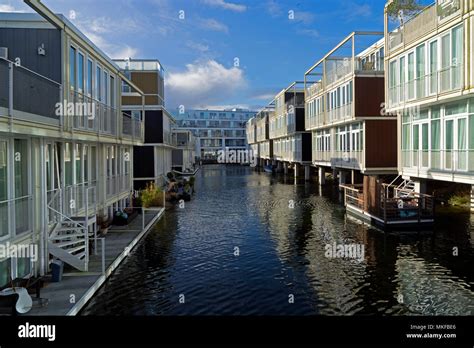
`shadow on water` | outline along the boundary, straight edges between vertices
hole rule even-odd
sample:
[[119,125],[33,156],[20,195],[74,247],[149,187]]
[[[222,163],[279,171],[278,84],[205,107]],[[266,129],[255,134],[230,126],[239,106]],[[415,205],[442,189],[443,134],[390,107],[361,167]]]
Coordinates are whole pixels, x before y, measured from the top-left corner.
[[[331,185],[321,188],[316,184],[296,181],[292,178],[259,173],[247,167],[229,166],[207,166],[197,175],[197,195],[182,209],[172,208],[130,255],[83,311],[84,315],[343,315],[365,314],[400,315],[474,315],[474,224],[469,213],[441,214],[431,232],[387,233],[369,227],[346,215],[338,189]],[[326,245],[355,244],[364,246],[364,257],[360,259],[329,258],[326,252]]]

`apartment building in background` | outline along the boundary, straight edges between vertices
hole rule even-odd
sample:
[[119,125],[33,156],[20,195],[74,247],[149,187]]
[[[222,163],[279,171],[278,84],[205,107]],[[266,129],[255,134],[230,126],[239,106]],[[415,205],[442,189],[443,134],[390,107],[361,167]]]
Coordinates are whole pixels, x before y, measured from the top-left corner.
[[[385,88],[387,99],[387,111],[398,114],[398,161],[400,174],[405,178],[412,181],[419,191],[425,191],[428,183],[433,180],[474,185],[474,86],[473,24],[474,4],[470,1],[438,0],[407,21],[400,27],[393,29],[389,27],[391,23],[385,10],[386,78]],[[471,206],[474,211],[474,186],[472,186]]]
[[133,171],[134,175],[134,189],[143,189],[150,181],[160,186],[164,185],[166,174],[172,170],[173,164],[173,151],[177,149],[176,138],[173,133],[176,123],[174,117],[165,109],[164,70],[159,60],[134,59],[114,60],[124,75],[143,91],[143,96],[130,89],[129,85],[125,84],[122,87],[122,102],[124,112],[127,116],[127,121],[133,124],[141,120],[146,124],[144,135],[144,145],[134,147],[134,155],[137,159],[134,163]]
[[100,221],[110,220],[115,210],[122,209],[130,203],[132,185],[133,147],[143,142],[143,124],[140,119],[135,122],[132,130],[127,116],[121,112],[121,83],[128,83],[137,94],[142,93],[121,72],[118,66],[62,15],[54,14],[40,2],[32,0],[27,2],[39,13],[0,13],[0,242],[15,245],[33,244],[39,248],[39,261],[26,258],[0,259],[0,286],[7,284],[9,279],[47,273],[51,259],[55,257],[82,271],[88,271],[89,257]]
[[196,109],[192,110],[177,110],[174,114],[179,128],[191,131],[196,139],[196,156],[202,159],[216,160],[218,155],[219,150],[224,151],[225,149],[234,150],[246,150],[248,147],[246,136],[246,124],[249,119],[255,115],[254,111],[240,109],[224,110],[211,110]]

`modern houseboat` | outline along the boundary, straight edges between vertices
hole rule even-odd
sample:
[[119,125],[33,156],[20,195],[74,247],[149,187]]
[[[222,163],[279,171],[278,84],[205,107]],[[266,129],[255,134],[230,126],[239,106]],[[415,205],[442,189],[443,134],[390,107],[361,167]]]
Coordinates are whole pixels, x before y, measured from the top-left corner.
[[309,179],[311,160],[311,132],[305,131],[305,107],[304,86],[303,82],[296,81],[279,93],[278,93],[270,105],[274,106],[274,111],[269,114],[269,138],[273,143],[273,158],[276,162],[277,170],[283,170],[286,174],[289,168],[293,168],[296,177],[300,175],[300,170],[303,165],[305,177]]
[[78,270],[87,271],[91,252],[100,222],[111,220],[115,211],[130,205],[132,185],[133,147],[143,142],[143,123],[139,118],[131,126],[128,116],[122,113],[121,98],[122,83],[127,83],[140,97],[143,92],[122,74],[119,67],[68,20],[64,16],[54,14],[38,0],[26,1],[38,13],[0,13],[0,144],[0,242],[15,245],[36,245],[39,251],[37,262],[30,258],[9,258],[0,260],[0,286],[7,284],[10,279],[48,273],[51,258],[58,258]]
[[403,178],[408,181],[420,192],[425,192],[428,184],[445,182],[471,185],[471,211],[474,211],[474,98],[474,68],[474,57],[472,51],[472,16],[474,12],[474,4],[470,1],[448,0],[439,0],[427,7],[395,29],[391,28],[387,7],[392,1],[387,2],[385,13],[386,76],[385,89],[387,100],[386,111],[398,115],[398,155],[399,171]]
[[146,124],[144,132],[144,145],[134,147],[134,156],[140,160],[135,161],[133,169],[135,190],[143,189],[150,181],[161,187],[166,183],[164,178],[172,169],[172,158],[173,150],[177,150],[176,139],[173,134],[176,122],[172,115],[165,109],[164,94],[164,70],[159,60],[131,59],[115,60],[124,75],[143,91],[143,97],[131,89],[125,83],[122,87],[122,101],[124,113],[128,115],[127,120],[133,124],[139,120],[143,120]]

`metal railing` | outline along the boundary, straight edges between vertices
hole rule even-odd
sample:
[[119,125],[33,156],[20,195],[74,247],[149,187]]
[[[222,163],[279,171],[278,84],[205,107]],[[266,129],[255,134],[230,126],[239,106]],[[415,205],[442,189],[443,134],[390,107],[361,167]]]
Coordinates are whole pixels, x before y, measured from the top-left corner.
[[469,150],[402,150],[401,159],[402,167],[407,168],[417,168],[423,170],[434,169],[439,171],[454,172],[474,172],[474,149]]
[[454,0],[455,1],[446,1],[442,4],[435,3],[427,7],[405,22],[403,26],[398,28],[393,31],[388,33],[388,38],[389,36],[387,51],[395,50],[403,45],[407,45],[419,39],[440,26],[448,18],[452,18],[462,13],[461,8],[463,2]]
[[122,134],[128,136],[132,137],[133,139],[142,140],[143,140],[143,123],[141,120],[134,118],[130,115],[125,113],[122,113]]
[[11,233],[13,231],[15,231],[15,235],[19,235],[28,232],[32,230],[32,215],[33,203],[32,205],[33,195],[26,195],[1,201],[0,202],[0,238]]
[[447,92],[459,90],[462,86],[463,80],[463,69],[461,63],[423,76],[389,88],[388,98],[389,106],[393,107],[406,102],[416,99],[424,98],[429,96]]
[[68,102],[74,104],[73,114],[65,113],[63,117],[65,118],[65,125],[71,125],[73,129],[84,130],[104,134],[117,135],[117,124],[118,114],[116,109],[79,92],[72,90],[69,93],[69,98]]
[[59,104],[62,98],[62,88],[61,84],[49,78],[35,72],[27,68],[2,58],[0,58],[0,107],[4,107],[8,110],[6,114],[0,116],[8,116],[12,118],[20,117],[15,111],[38,115],[57,122],[60,118],[57,114]]
[[327,112],[328,116],[328,123],[333,123],[349,119],[353,118],[352,117],[352,103],[348,103],[350,104],[343,105],[334,109],[330,110]]

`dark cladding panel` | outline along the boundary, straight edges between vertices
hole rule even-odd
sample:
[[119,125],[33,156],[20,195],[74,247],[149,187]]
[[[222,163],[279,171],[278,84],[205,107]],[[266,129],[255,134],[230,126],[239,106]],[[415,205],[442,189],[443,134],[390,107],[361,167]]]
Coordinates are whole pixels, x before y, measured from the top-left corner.
[[312,161],[312,134],[310,133],[303,133],[302,136],[302,161]]
[[397,120],[371,120],[366,122],[365,126],[366,150],[366,162],[365,164],[366,168],[390,168],[397,167]]
[[134,159],[133,163],[134,177],[137,178],[151,178],[155,176],[154,169],[154,146],[134,146]]
[[305,131],[305,109],[303,108],[297,108],[295,109],[296,113],[295,117],[296,125],[296,131]]
[[385,91],[384,93],[384,78],[380,77],[355,77],[355,87],[354,91],[355,95],[355,117],[366,117],[370,116],[379,117],[381,116],[382,104],[384,100]]
[[[54,29],[37,29],[15,28],[0,28],[0,47],[8,47],[8,60],[15,61],[18,57],[21,61],[21,65],[35,72],[59,83],[61,82],[61,34],[60,30]],[[38,54],[38,48],[44,46],[45,54],[43,55]]]
[[163,110],[155,110],[153,111],[145,111],[145,143],[163,143]]

